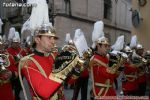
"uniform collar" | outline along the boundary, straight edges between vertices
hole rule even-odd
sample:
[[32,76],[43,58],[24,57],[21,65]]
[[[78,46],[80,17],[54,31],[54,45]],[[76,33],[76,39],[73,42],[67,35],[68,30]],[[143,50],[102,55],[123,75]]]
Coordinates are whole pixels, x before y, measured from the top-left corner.
[[105,57],[105,55],[103,55],[97,52],[95,52],[95,54],[100,56]]
[[34,53],[37,55],[47,57],[51,54],[49,53],[43,53],[39,51],[36,49],[34,49]]

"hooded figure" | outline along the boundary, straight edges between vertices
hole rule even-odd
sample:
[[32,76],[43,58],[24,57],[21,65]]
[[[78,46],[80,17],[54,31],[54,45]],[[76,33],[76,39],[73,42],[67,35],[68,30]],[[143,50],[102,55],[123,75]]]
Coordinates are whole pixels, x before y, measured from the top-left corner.
[[8,39],[11,43],[13,39],[15,37],[15,33],[16,31],[14,27],[11,27],[9,30]]
[[50,23],[49,21],[48,10],[48,6],[46,0],[28,0],[28,2],[26,3],[36,5],[32,7],[32,9],[31,16],[29,18],[23,25],[21,32],[22,33],[27,30],[31,30],[30,31],[33,37],[35,29],[42,25],[42,24],[46,24]]
[[124,35],[122,35],[118,37],[114,45],[111,46],[112,49],[116,51],[121,51],[123,49],[124,45]]
[[73,40],[78,52],[80,57],[83,57],[85,51],[88,51],[89,48],[86,41],[84,34],[81,29],[76,29],[75,32],[74,39]]
[[[72,100],[77,100],[80,89],[81,91],[81,100],[87,100],[88,83],[89,75],[88,69],[89,65],[88,65],[90,57],[89,56],[88,51],[89,53],[89,48],[86,41],[84,34],[81,29],[76,29],[75,32],[74,39],[74,43],[79,53],[79,56],[83,59],[84,59],[86,63],[83,65],[78,65],[81,66],[80,69],[80,74],[78,75],[75,75],[78,77],[78,79],[76,81],[73,94]],[[72,75],[74,76],[76,76],[74,75]]]
[[3,41],[1,34],[0,37],[0,44],[4,43],[3,42],[2,39]]
[[0,34],[2,31],[2,27],[3,23],[0,17]]
[[137,36],[135,35],[131,37],[130,45],[131,49],[134,49],[136,47],[137,43]]
[[95,49],[96,47],[96,45],[97,43],[108,44],[108,40],[109,39],[105,38],[103,30],[104,26],[103,22],[101,21],[97,21],[96,23],[95,21],[94,28],[92,34],[92,42],[93,40],[92,48]]
[[74,44],[72,39],[71,38],[70,33],[67,33],[66,36],[65,42],[68,44],[72,44],[73,45]]
[[14,36],[12,42],[16,42],[20,43],[20,37],[19,32],[16,31]]

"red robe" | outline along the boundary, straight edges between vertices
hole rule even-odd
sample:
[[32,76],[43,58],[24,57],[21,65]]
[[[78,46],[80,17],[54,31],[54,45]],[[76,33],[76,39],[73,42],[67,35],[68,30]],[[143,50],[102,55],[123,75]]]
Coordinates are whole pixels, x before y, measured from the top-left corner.
[[93,85],[92,92],[93,90],[94,97],[107,96],[116,96],[116,93],[113,87],[114,79],[119,75],[115,73],[111,73],[108,71],[108,67],[104,66],[103,65],[98,62],[100,62],[105,63],[103,64],[108,65],[108,58],[106,57],[100,56],[102,55],[95,54],[91,59],[90,61],[91,73]]
[[124,73],[126,80],[127,81],[123,81],[122,84],[122,88],[124,93],[126,94],[126,92],[135,91],[136,91],[138,87],[137,76],[137,67],[134,65],[132,65],[127,62],[124,64],[125,68]]
[[[12,87],[12,85],[10,81],[6,82],[8,83],[0,83],[0,100],[14,100],[13,92]],[[15,67],[14,62],[15,62],[12,56],[7,53],[4,53],[10,56],[8,57],[9,59],[10,65],[5,69],[12,71],[13,72],[17,72],[17,68]]]
[[[41,53],[36,53],[32,55],[28,55],[31,56],[33,58],[38,62],[45,73],[46,75],[46,77],[43,75],[34,62],[28,59],[29,60],[25,60],[25,61],[22,66],[23,66],[22,70],[22,74],[24,75],[27,80],[30,87],[30,91],[32,96],[32,99],[34,100],[34,96],[35,98],[38,94],[38,97],[42,98],[42,100],[46,100],[53,95],[54,92],[57,91],[61,94],[63,92],[61,91],[56,90],[62,85],[60,83],[53,80],[50,80],[49,77],[50,73],[51,75],[52,69],[52,68],[54,61],[53,57],[50,55],[51,56],[46,56],[39,54]],[[64,96],[63,94],[61,99],[64,100]],[[34,92],[35,90],[36,94]]]

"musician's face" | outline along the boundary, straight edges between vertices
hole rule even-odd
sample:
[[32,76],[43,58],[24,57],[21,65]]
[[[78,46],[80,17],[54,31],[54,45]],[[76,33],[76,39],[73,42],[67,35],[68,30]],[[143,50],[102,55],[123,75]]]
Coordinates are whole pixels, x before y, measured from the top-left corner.
[[142,56],[143,55],[144,49],[139,49],[135,52],[139,55]]
[[42,52],[44,53],[48,53],[54,48],[56,41],[57,40],[53,37],[49,36],[43,36],[45,35],[38,37],[35,38],[36,45],[37,44],[36,48]]
[[4,45],[2,44],[0,44],[0,50],[1,52],[4,48]]
[[18,48],[20,45],[20,43],[18,42],[12,42],[11,47],[14,48]]
[[105,44],[101,44],[99,45],[98,46],[98,53],[102,55],[105,55],[106,57],[107,53],[108,49],[109,51],[109,45]]
[[127,52],[125,53],[129,56],[127,57],[131,59],[132,58],[132,54],[134,53],[131,52]]

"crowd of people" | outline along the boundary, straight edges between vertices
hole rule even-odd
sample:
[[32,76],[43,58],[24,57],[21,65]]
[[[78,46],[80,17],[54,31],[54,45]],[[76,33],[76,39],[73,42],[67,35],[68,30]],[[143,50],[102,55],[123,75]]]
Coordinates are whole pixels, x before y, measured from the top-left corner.
[[[16,32],[15,28],[10,28],[9,41],[9,46],[8,44],[8,40],[1,38],[0,39],[0,96],[1,100],[21,100],[19,96],[20,91],[23,90],[26,100],[28,99],[24,85],[22,79],[25,78],[29,85],[31,95],[33,100],[64,100],[66,94],[63,92],[65,84],[74,84],[74,91],[72,96],[72,100],[77,100],[80,89],[81,89],[81,100],[87,100],[87,92],[90,91],[91,100],[96,100],[103,96],[116,96],[116,90],[113,85],[115,82],[116,78],[121,75],[123,76],[121,82],[122,84],[121,91],[124,96],[145,96],[146,90],[148,86],[150,71],[150,51],[144,51],[143,45],[139,44],[131,45],[132,43],[125,46],[121,41],[124,41],[123,36],[120,36],[120,40],[115,41],[120,45],[115,44],[111,47],[107,39],[104,35],[103,30],[103,21],[98,21],[94,24],[94,28],[92,36],[94,45],[89,48],[90,53],[82,56],[83,57],[79,56],[78,50],[74,42],[71,38],[67,40],[65,45],[60,48],[56,47],[56,41],[60,38],[56,36],[56,32],[53,27],[45,24],[41,26],[35,31],[34,38],[31,44],[31,41],[25,42],[26,46],[21,46],[20,36],[18,32]],[[88,89],[88,81],[91,74],[92,82],[91,90]],[[100,30],[95,27],[99,26]],[[121,44],[124,45],[122,48]]]

